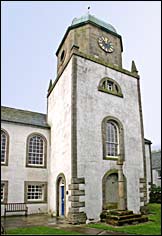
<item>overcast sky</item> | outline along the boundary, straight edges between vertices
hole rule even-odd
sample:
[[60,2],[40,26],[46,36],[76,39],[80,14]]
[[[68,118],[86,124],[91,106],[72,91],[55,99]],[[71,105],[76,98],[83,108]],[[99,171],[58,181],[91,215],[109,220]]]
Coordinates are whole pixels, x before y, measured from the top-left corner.
[[2,21],[1,26],[2,39],[1,46],[2,51],[1,56],[1,64],[2,68],[1,77],[1,94],[2,105],[5,106],[46,113],[46,99],[47,91],[50,79],[55,80],[56,76],[56,57],[55,53],[61,41],[68,26],[70,26],[73,18],[78,17],[87,13],[87,7],[91,6],[90,13],[98,18],[113,25],[117,31],[122,36],[123,44],[123,67],[130,71],[132,59],[134,60],[140,75],[143,114],[145,138],[152,140],[152,148],[156,149],[161,147],[161,76],[161,19],[161,1],[62,1],[2,1],[1,4]]

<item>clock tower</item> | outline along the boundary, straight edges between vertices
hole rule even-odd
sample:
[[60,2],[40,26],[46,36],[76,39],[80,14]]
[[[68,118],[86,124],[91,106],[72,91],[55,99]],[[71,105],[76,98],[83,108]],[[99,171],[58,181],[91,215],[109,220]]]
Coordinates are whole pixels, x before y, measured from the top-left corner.
[[57,51],[56,54],[58,58],[58,72],[60,72],[66,63],[69,58],[72,48],[75,47],[79,52],[95,58],[102,60],[107,63],[117,66],[122,67],[122,50],[123,52],[122,43],[122,37],[118,34],[113,26],[100,20],[93,16],[89,14],[86,15],[79,18],[75,18],[72,22],[71,26],[69,26]]
[[92,15],[88,14],[74,19],[68,28],[56,52],[57,60],[57,78],[53,83],[51,80],[48,92],[48,112],[47,110],[48,123],[51,127],[51,150],[49,180],[49,211],[58,216],[63,216],[67,217],[70,223],[85,223],[86,219],[90,219],[99,220],[102,211],[114,209],[123,210],[127,209],[137,213],[146,205],[146,174],[144,148],[144,139],[139,79],[139,75],[134,62],[130,71],[122,68],[122,39],[113,26],[99,19]]

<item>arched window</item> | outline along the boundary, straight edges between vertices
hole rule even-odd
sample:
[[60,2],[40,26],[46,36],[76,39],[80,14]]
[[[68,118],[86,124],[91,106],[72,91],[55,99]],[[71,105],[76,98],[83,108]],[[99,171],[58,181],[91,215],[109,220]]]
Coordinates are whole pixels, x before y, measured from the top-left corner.
[[105,78],[102,79],[99,84],[98,89],[99,91],[114,95],[121,97],[123,97],[123,95],[120,87],[118,83],[114,80],[110,78],[105,77]]
[[113,122],[112,121],[108,121],[107,123],[106,132],[106,152],[107,156],[118,156],[119,152],[118,150],[119,148],[119,142],[118,133],[118,129],[117,125]]
[[46,139],[41,135],[37,134],[33,134],[28,137],[27,146],[27,166],[38,167],[46,167]]
[[110,117],[105,117],[102,122],[102,132],[103,150],[103,159],[113,160],[117,160],[120,156],[120,160],[124,160],[124,140],[123,127],[121,123],[117,118],[109,116]]
[[1,131],[1,164],[4,165],[8,165],[8,148],[9,140],[9,136],[6,131],[2,130]]

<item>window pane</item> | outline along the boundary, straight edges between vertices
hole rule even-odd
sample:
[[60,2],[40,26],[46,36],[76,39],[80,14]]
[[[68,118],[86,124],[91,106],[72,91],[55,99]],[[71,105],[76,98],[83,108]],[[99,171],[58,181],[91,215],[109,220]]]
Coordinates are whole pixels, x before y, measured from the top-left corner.
[[28,155],[28,164],[37,165],[43,165],[44,163],[44,141],[42,137],[38,136],[32,136],[34,137],[30,138],[29,142]]
[[7,141],[7,136],[3,130],[1,130],[1,163],[5,163],[6,161],[6,155]]
[[117,129],[116,125],[112,122],[108,122],[107,124],[106,137],[106,154],[109,156],[117,156],[118,154],[118,138]]
[[28,185],[27,194],[27,199],[30,200],[38,200],[40,201],[41,200],[42,202],[43,198],[43,186],[41,185]]
[[107,89],[111,91],[112,91],[113,85],[113,83],[109,81],[107,81]]

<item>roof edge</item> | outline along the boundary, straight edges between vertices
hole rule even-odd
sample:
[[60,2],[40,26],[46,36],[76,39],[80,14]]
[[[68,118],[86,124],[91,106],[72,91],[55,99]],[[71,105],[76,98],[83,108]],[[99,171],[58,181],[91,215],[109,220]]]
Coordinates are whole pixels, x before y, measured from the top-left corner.
[[42,115],[48,115],[46,113],[42,113],[29,110],[20,109],[18,108],[19,109],[16,108],[4,106],[1,106],[1,108],[13,109],[14,110],[28,112]]

